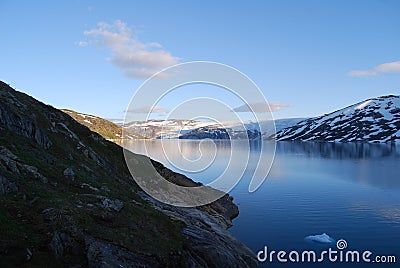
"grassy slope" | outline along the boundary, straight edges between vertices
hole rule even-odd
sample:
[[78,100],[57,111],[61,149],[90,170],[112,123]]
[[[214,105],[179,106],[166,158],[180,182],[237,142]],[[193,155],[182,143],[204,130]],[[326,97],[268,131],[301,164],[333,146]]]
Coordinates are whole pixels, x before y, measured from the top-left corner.
[[[151,256],[166,265],[176,263],[176,258],[184,248],[181,232],[182,224],[171,220],[142,201],[136,194],[137,186],[130,178],[123,157],[122,150],[119,146],[102,139],[67,115],[24,94],[13,90],[4,83],[0,83],[0,91],[9,92],[30,109],[24,111],[10,105],[1,97],[2,105],[7,105],[17,114],[30,117],[34,115],[39,126],[46,132],[53,144],[47,151],[31,139],[19,135],[4,128],[0,128],[0,145],[10,149],[18,158],[19,162],[37,167],[39,172],[50,180],[46,185],[26,174],[15,174],[0,165],[0,174],[17,184],[20,191],[0,197],[0,267],[6,267],[10,264],[24,266],[28,265],[23,261],[28,247],[33,253],[33,258],[28,267],[71,265],[84,261],[84,256],[68,255],[62,261],[54,261],[48,250],[48,245],[55,230],[69,233],[77,241],[82,242],[85,235],[90,235],[119,245],[143,256]],[[82,143],[90,147],[100,156],[105,156],[110,165],[106,167],[87,157],[77,149],[77,141],[67,135],[63,129],[56,123],[60,120],[78,136]],[[123,202],[125,206],[120,212],[107,211],[96,206],[90,207],[85,204],[95,204],[98,199],[82,194],[97,194],[113,199],[117,198]],[[63,177],[63,169],[70,167],[76,172],[76,178],[73,182]],[[83,182],[97,188],[107,186],[110,191],[101,190],[94,193],[90,190],[80,187]],[[50,213],[42,213],[46,208],[54,208]],[[56,132],[50,131],[54,121]]]
[[[86,126],[95,132],[100,134],[104,138],[113,140],[122,138],[122,127],[116,124],[102,118],[95,116],[79,113],[72,110],[66,109],[60,109],[64,112],[68,114],[77,121],[81,124]],[[129,134],[129,136],[138,139],[143,139],[144,137],[138,134],[125,130],[125,134]],[[84,120],[90,121],[88,122]]]

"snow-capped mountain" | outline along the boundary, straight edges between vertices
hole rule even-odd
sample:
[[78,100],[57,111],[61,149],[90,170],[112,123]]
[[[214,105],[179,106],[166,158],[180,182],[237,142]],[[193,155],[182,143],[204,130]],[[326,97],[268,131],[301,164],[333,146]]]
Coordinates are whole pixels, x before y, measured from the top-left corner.
[[248,129],[244,130],[242,129],[240,130],[232,128],[224,128],[212,126],[207,126],[205,127],[200,127],[179,136],[179,139],[237,139],[256,139],[261,138],[261,134],[259,130],[255,129]]
[[211,126],[215,123],[211,122],[198,121],[190,120],[185,120],[170,119],[166,120],[156,120],[138,121],[127,123],[124,127],[132,132],[137,133],[147,138],[153,139],[158,138],[178,138],[179,136],[197,128],[208,126]]
[[[207,126],[199,128],[183,134],[178,138],[183,139],[203,139],[207,138],[214,139],[257,139],[262,137],[267,138],[274,134],[274,129],[271,121],[267,121],[263,122],[257,123],[254,122],[246,123],[242,125],[232,124],[228,124],[224,127],[218,127],[218,125]],[[290,118],[288,119],[282,119],[274,120],[275,128],[277,132],[283,129],[294,125],[305,119],[303,118]]]
[[338,142],[395,142],[400,140],[400,96],[389,95],[376,98],[372,98],[337,111],[314,118],[304,120],[291,127],[284,129],[276,133],[276,140],[283,140],[312,141],[312,140]]
[[[266,138],[274,134],[274,131],[271,122],[261,122],[260,124],[252,122],[245,123],[244,125],[240,125],[237,123],[225,123],[223,126],[215,122],[207,121],[183,120],[170,119],[168,120],[154,120],[130,122],[123,127],[133,132],[141,135],[147,138],[166,139],[203,139],[207,138],[214,139],[246,139],[248,138],[253,139],[261,137]],[[305,118],[291,118],[289,119],[279,119],[274,121],[275,123],[276,131],[279,131],[290,126],[292,126],[301,121]],[[261,130],[264,131],[261,136]]]
[[[182,120],[172,119],[167,120],[152,120],[131,122],[125,125],[125,128],[148,138],[165,139],[203,139],[207,138],[214,139],[229,139],[228,131],[231,135],[231,138],[237,139],[238,138],[244,138],[246,135],[245,131],[236,124],[232,123],[228,123],[223,126],[216,122],[208,121]],[[248,125],[249,127],[248,134],[250,137],[259,136],[259,130],[255,129],[255,126]]]

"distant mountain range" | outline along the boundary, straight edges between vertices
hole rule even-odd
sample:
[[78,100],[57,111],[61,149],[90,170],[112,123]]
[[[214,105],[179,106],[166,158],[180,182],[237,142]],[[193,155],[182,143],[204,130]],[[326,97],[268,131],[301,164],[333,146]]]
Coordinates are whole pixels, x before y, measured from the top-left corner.
[[378,143],[397,142],[400,137],[400,96],[389,95],[366,100],[328,114],[312,118],[299,118],[279,119],[274,121],[276,133],[268,121],[259,123],[250,122],[240,125],[231,123],[224,126],[214,122],[170,119],[166,120],[153,120],[133,122],[120,126],[98,117],[79,113],[69,110],[63,110],[79,122],[108,139],[117,139],[122,137],[122,128],[126,131],[124,138],[133,139],[147,138],[152,139],[236,139],[275,139],[281,141],[316,141],[339,142],[369,142]]
[[[132,132],[150,139],[208,139],[255,139],[263,137],[265,138],[274,134],[274,130],[269,127],[270,122],[261,122],[260,124],[251,122],[240,125],[233,123],[229,123],[224,126],[219,125],[218,123],[201,121],[169,119],[170,120],[152,120],[135,122],[131,122],[123,126],[127,129]],[[275,121],[276,130],[278,131],[293,125],[305,119],[303,118],[292,118],[288,119],[280,119]],[[266,130],[267,131],[262,133],[261,129]]]
[[237,139],[258,139],[262,137],[259,129],[253,129],[239,130],[232,128],[220,128],[212,126],[203,127],[197,128],[179,136],[178,139]]
[[364,142],[383,143],[400,141],[400,96],[389,95],[370,99],[347,107],[325,115],[301,121],[294,125],[283,129],[277,132],[275,139],[282,141],[317,141],[340,142]]
[[282,141],[316,141],[339,142],[365,142],[380,143],[397,142],[400,138],[400,96],[389,95],[366,100],[328,114],[312,118],[295,118],[274,120],[276,132],[274,136],[274,130],[269,126],[269,122],[253,123],[247,123],[242,126],[233,124],[223,127],[215,123],[207,122],[201,122],[190,120],[152,120],[144,122],[132,122],[125,126],[129,130],[149,138],[209,139],[253,139],[261,138],[268,139],[274,139]]
[[182,134],[184,134],[194,129],[213,124],[210,122],[203,122],[199,121],[189,120],[167,119],[169,120],[157,120],[137,121],[128,123],[124,125],[125,129],[150,139],[171,138],[178,138]]

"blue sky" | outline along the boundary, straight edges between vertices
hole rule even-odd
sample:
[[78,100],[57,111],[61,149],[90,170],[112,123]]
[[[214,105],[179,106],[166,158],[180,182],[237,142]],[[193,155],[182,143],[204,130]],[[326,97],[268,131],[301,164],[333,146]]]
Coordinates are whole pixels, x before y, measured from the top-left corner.
[[[58,108],[67,108],[108,118],[122,118],[131,97],[149,74],[175,63],[200,60],[220,62],[232,66],[249,76],[260,88],[268,100],[283,107],[274,113],[275,118],[316,116],[368,98],[388,94],[400,94],[400,1],[215,1],[4,1],[0,2],[0,79],[20,90]],[[210,86],[194,86],[183,88],[169,99],[164,100],[162,109],[171,110],[178,99],[190,98],[201,94],[228,101],[233,108],[242,104],[219,90],[215,90]]]

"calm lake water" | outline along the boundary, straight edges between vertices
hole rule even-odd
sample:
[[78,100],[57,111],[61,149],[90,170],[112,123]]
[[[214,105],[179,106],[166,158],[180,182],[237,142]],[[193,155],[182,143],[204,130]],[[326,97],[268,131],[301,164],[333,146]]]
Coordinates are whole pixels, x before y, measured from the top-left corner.
[[[269,251],[274,250],[296,251],[313,250],[320,252],[329,248],[336,250],[336,242],[329,244],[314,243],[303,239],[307,236],[326,233],[336,240],[345,239],[348,245],[347,250],[371,251],[374,255],[396,255],[397,264],[381,264],[373,263],[367,264],[325,263],[316,265],[304,264],[281,264],[276,261],[266,264],[270,267],[399,267],[400,255],[400,147],[392,145],[364,144],[312,143],[277,142],[276,147],[276,154],[270,173],[261,187],[254,193],[248,193],[248,187],[256,166],[256,160],[261,151],[260,143],[251,144],[249,164],[239,184],[230,192],[240,210],[240,215],[234,222],[234,226],[230,229],[231,233],[256,253],[267,246]],[[184,174],[196,181],[208,183],[224,172],[230,157],[232,145],[227,141],[219,141],[215,143],[183,140],[164,140],[163,148],[160,140],[146,142],[146,151],[142,142],[132,142],[132,150],[137,153],[146,154],[162,163],[173,170]],[[214,155],[214,148],[217,152],[211,166],[200,172],[189,172],[183,167],[178,168],[173,162],[183,158],[195,160],[202,156]],[[243,161],[247,158],[246,149],[250,145],[245,141],[235,141],[235,153],[243,154]],[[232,176],[236,175],[241,171],[233,169],[226,172],[231,172]],[[169,153],[167,159],[162,149]],[[178,143],[180,150],[175,150]]]

